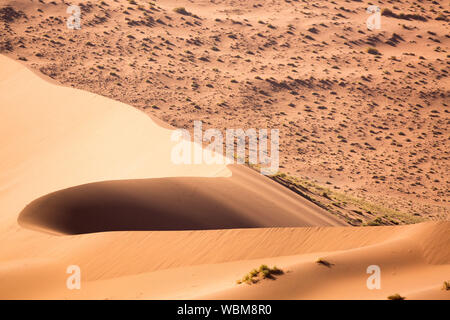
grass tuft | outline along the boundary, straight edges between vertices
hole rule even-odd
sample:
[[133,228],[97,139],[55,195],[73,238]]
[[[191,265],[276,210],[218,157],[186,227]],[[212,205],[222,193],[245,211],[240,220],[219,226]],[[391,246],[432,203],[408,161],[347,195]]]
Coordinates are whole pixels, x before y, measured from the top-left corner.
[[390,300],[403,300],[407,299],[399,294],[393,294],[395,295],[391,295],[387,297]]
[[253,284],[258,282],[259,280],[264,279],[275,279],[274,275],[281,275],[285,273],[282,270],[275,266],[273,268],[269,268],[267,265],[263,264],[257,269],[253,269],[241,279],[236,281],[237,284],[247,283],[248,284]]

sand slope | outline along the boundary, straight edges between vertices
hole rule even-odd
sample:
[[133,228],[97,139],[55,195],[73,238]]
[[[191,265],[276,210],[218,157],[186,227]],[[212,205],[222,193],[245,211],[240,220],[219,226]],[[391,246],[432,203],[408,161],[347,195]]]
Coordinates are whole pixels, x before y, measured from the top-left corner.
[[[28,251],[19,247],[20,257],[15,251],[16,260],[2,263],[1,297],[11,299],[17,298],[112,299],[175,299],[198,298],[217,299],[385,299],[389,294],[399,293],[409,299],[449,299],[449,292],[441,290],[442,283],[450,273],[448,222],[430,222],[424,224],[395,227],[371,227],[363,228],[339,227],[280,228],[147,232],[113,232],[61,237],[52,237],[41,243],[39,250]],[[237,285],[235,281],[262,263],[281,267],[286,273],[275,280],[265,280],[253,285]],[[65,268],[70,264],[77,264],[82,270],[82,290],[67,290]],[[381,290],[368,290],[366,286],[366,267],[376,264],[381,267]],[[314,263],[319,256],[333,263],[331,269]]]
[[[148,117],[125,105],[93,94],[49,84],[15,62],[0,56],[0,169],[0,298],[7,299],[29,298],[34,299],[65,298],[69,299],[224,298],[380,298],[396,292],[418,298],[448,298],[448,293],[437,289],[450,273],[449,222],[436,222],[410,226],[357,228],[333,227],[342,224],[324,211],[268,179],[240,166],[177,166],[170,163],[170,130],[157,125]],[[261,263],[276,264],[288,272],[274,281],[265,281],[253,286],[237,285],[236,280]],[[368,264],[379,264],[383,270],[383,289],[375,292],[365,289],[365,269]],[[82,290],[66,289],[66,267],[77,264],[82,270]],[[318,256],[329,258],[335,265],[328,269],[314,263]],[[253,227],[244,229],[201,230],[233,227]],[[272,226],[288,228],[253,228]],[[110,230],[115,232],[89,233]]]

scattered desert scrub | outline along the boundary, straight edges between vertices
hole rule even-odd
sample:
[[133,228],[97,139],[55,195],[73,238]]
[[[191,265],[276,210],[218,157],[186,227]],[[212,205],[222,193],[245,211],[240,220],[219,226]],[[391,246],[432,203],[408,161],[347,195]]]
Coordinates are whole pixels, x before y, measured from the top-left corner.
[[13,8],[9,6],[7,6],[0,9],[0,21],[8,22],[14,22],[15,20],[27,16],[21,11],[17,11]]
[[263,264],[257,269],[253,269],[240,280],[237,280],[237,284],[245,283],[250,284],[257,283],[259,280],[264,279],[275,279],[273,275],[281,275],[285,273],[280,269],[275,266],[273,268],[269,268],[268,266]]
[[404,297],[397,293],[398,294],[394,294],[387,297],[390,300],[405,300],[405,297]]
[[448,291],[450,290],[450,281],[444,281],[443,286],[443,288],[441,289]]
[[392,17],[394,18],[408,20],[413,20],[426,21],[428,20],[424,17],[418,14],[408,14],[402,13],[398,14],[387,8],[383,9],[381,14],[384,16]]

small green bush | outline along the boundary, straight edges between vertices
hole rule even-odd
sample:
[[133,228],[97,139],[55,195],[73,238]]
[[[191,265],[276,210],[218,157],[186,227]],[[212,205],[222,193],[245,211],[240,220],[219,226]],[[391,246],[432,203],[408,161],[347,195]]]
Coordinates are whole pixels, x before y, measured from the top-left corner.
[[261,279],[274,279],[273,275],[280,275],[284,273],[283,271],[275,266],[273,268],[269,268],[267,265],[263,264],[258,269],[254,269],[252,270],[241,279],[236,281],[237,284],[245,283],[250,284],[256,283]]

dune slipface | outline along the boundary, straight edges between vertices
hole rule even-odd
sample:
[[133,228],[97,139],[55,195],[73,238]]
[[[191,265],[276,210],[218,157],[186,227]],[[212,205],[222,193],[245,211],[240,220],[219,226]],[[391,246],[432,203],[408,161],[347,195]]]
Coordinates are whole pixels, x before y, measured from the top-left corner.
[[23,210],[19,217],[19,223],[23,226],[57,233],[72,234],[107,231],[140,230],[185,230],[299,226],[330,225],[344,225],[340,221],[330,216],[324,211],[285,190],[280,189],[278,185],[267,179],[263,179],[257,174],[239,166],[231,166],[232,178],[197,178],[191,177],[112,181],[99,182],[70,188],[52,193],[34,201]]

